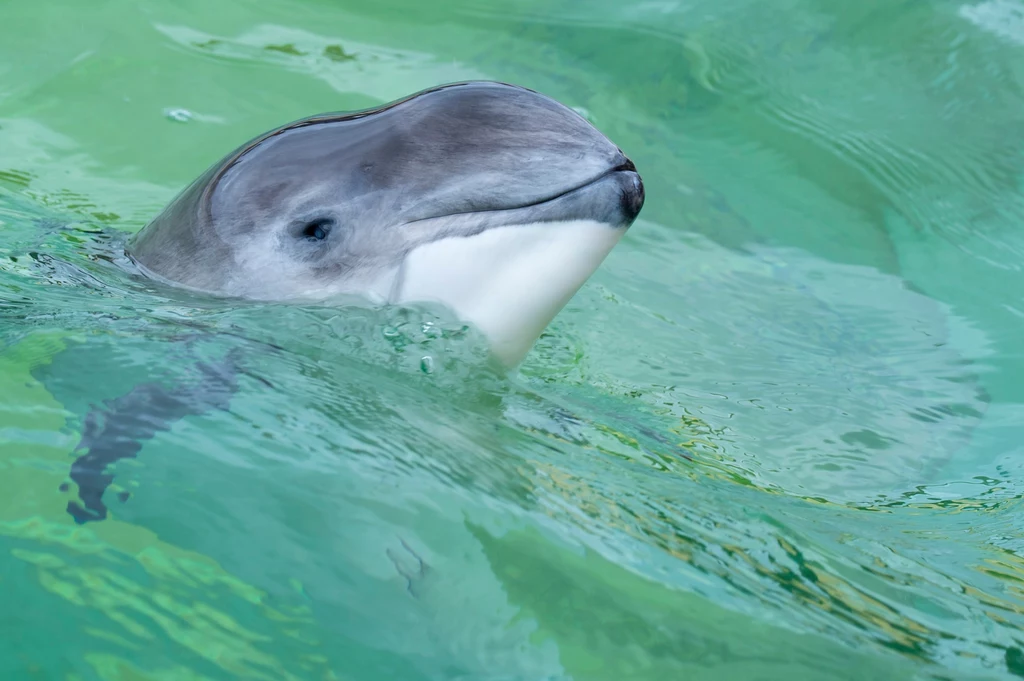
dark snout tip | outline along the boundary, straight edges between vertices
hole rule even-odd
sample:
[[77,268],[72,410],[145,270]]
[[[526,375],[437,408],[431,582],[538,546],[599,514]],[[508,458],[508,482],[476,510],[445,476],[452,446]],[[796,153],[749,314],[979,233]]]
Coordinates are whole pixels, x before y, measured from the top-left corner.
[[640,213],[645,201],[645,191],[643,182],[633,162],[627,158],[614,170],[623,174],[622,191],[622,208],[628,223],[632,223]]

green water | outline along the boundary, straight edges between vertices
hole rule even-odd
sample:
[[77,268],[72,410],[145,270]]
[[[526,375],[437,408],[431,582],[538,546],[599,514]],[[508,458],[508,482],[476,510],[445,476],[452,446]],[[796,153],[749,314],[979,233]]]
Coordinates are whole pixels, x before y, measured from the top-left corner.
[[[0,13],[0,678],[13,680],[452,679],[994,679],[1024,676],[1024,351],[1024,5],[1014,0],[777,0],[427,2],[4,0]],[[310,113],[368,107],[437,83],[487,77],[529,85],[579,109],[632,156],[647,182],[647,206],[626,239],[550,328],[519,371],[507,377],[485,367],[475,335],[428,311],[235,306],[153,288],[126,272],[119,245],[209,164],[252,135]],[[63,491],[89,409],[148,381],[175,382],[199,362],[239,347],[248,366],[229,409],[183,418],[114,468],[107,520],[77,526],[65,509],[76,488]]]

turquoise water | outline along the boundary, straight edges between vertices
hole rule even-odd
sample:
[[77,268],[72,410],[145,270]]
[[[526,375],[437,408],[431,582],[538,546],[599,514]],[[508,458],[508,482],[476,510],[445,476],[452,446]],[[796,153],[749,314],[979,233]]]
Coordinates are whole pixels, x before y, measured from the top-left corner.
[[[749,0],[618,2],[319,2],[315,0],[45,3],[9,0],[0,8],[0,677],[20,679],[997,679],[1024,676],[1024,352],[1024,4],[1014,1]],[[160,289],[132,276],[119,248],[186,183],[236,145],[266,129],[312,113],[374,105],[440,82],[495,78],[537,88],[580,110],[633,157],[647,184],[647,205],[634,228],[511,376],[487,367],[476,335],[433,311],[232,305]],[[147,383],[178,384],[234,351],[246,364],[229,409],[184,416],[114,467],[106,520],[77,525],[65,508],[78,497],[67,477],[91,409]]]

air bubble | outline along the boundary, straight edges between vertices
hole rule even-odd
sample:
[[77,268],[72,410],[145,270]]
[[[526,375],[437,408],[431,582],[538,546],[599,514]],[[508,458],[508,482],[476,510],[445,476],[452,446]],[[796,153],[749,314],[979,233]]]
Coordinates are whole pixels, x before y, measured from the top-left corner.
[[442,336],[442,331],[437,324],[431,321],[427,321],[421,324],[421,332],[428,338],[438,338]]
[[189,110],[182,108],[170,108],[164,110],[164,115],[169,119],[178,122],[185,123],[194,119],[195,115]]

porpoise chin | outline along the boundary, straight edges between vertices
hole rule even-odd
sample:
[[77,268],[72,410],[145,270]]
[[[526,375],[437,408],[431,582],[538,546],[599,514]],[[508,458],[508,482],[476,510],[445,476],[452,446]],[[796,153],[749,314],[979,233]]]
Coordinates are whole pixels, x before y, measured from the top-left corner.
[[543,330],[598,267],[638,215],[644,201],[644,187],[634,165],[619,148],[576,112],[548,97],[524,88],[495,82],[468,82],[433,88],[377,108],[358,112],[319,115],[288,124],[251,140],[214,165],[175,198],[164,211],[129,241],[126,252],[145,275],[205,293],[267,301],[328,301],[354,295],[379,303],[439,302],[486,335],[496,356],[510,367],[520,362]]

